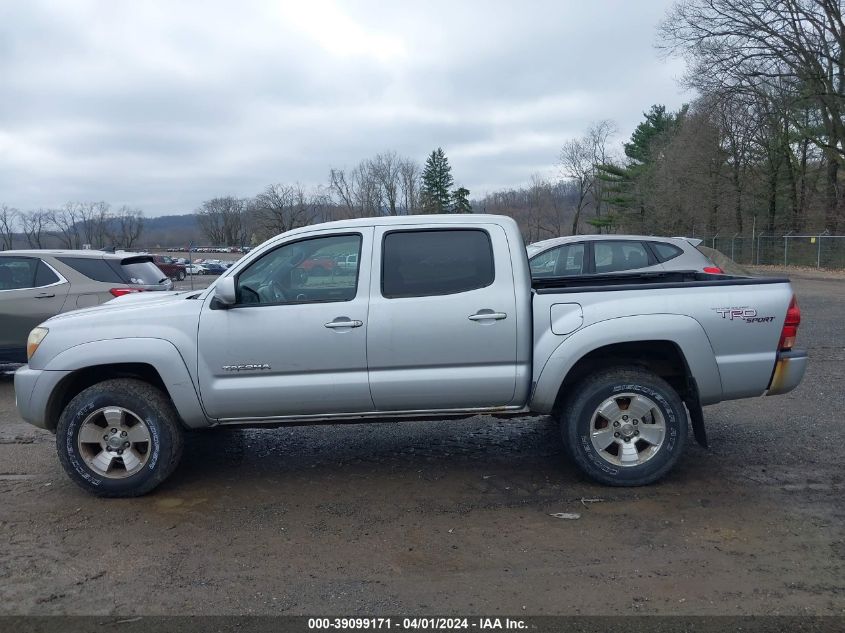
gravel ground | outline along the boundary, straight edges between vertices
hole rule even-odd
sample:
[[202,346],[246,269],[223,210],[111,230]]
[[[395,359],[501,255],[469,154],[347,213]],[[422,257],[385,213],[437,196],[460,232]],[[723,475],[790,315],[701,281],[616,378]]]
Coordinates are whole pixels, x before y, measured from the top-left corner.
[[[78,490],[63,474],[55,456],[53,436],[22,423],[16,415],[11,380],[0,382],[0,614],[377,614],[381,613],[616,614],[845,615],[845,492],[841,455],[845,401],[845,278],[800,270],[792,274],[804,317],[798,343],[810,349],[812,360],[804,383],[790,395],[720,404],[705,410],[711,450],[690,443],[680,467],[661,484],[639,489],[609,489],[586,481],[562,455],[555,423],[547,418],[365,424],[204,433],[190,438],[183,464],[168,482],[148,497],[131,500],[98,500]],[[571,521],[549,516],[560,511],[581,516]]]

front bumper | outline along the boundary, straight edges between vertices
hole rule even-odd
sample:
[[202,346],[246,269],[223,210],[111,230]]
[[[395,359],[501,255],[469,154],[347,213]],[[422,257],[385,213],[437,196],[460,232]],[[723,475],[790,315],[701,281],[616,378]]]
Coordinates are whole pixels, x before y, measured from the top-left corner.
[[786,393],[792,390],[800,384],[806,370],[808,360],[808,356],[805,350],[779,351],[774,370],[766,395],[778,395]]
[[14,381],[16,405],[20,416],[23,420],[38,427],[54,431],[57,420],[48,420],[48,406],[50,398],[60,381],[70,374],[70,371],[52,371],[31,369],[27,364],[15,371]]

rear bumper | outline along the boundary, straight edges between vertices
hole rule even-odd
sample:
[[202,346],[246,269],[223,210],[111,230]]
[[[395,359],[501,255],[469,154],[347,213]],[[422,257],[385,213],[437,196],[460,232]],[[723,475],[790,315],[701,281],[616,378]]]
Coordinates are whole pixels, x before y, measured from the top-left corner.
[[792,350],[778,353],[774,371],[767,390],[766,395],[778,395],[786,393],[792,390],[800,384],[806,370],[808,358],[806,351],[802,350]]

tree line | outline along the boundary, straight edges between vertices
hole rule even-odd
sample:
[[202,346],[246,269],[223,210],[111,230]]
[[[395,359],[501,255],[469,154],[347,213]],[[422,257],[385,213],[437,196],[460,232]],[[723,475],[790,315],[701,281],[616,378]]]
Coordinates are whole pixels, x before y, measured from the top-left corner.
[[70,249],[111,247],[129,249],[138,245],[144,226],[144,215],[140,209],[124,205],[113,211],[109,203],[103,201],[69,202],[57,208],[22,211],[0,203],[0,250],[7,250],[22,246],[38,249],[52,247]]
[[196,213],[198,225],[204,237],[213,244],[226,245],[254,244],[285,231],[319,222],[345,218],[435,213],[468,213],[472,211],[469,189],[455,186],[448,158],[442,148],[433,150],[422,167],[414,160],[389,151],[361,161],[352,168],[330,168],[328,185],[314,188],[278,183],[269,185],[254,197],[242,198],[231,196],[217,197],[204,201]]

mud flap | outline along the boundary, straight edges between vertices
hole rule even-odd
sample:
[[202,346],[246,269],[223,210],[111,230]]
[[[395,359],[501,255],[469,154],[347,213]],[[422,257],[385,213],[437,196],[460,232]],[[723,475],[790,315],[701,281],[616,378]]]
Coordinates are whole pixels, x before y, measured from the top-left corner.
[[706,434],[702,406],[700,402],[697,384],[694,378],[689,377],[687,389],[683,399],[689,413],[694,436],[698,444],[707,449],[708,445]]

